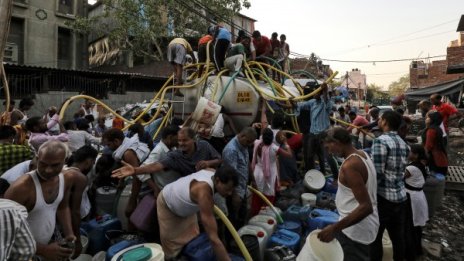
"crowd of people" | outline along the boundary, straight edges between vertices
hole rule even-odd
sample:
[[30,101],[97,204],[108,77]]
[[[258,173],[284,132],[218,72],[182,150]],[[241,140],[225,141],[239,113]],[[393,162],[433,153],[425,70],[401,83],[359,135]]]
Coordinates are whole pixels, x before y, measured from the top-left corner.
[[[92,103],[87,100],[75,114],[73,120],[62,122],[59,117],[61,108],[51,107],[40,117],[28,117],[28,111],[35,104],[31,98],[22,99],[17,109],[11,102],[10,110],[2,113],[0,131],[0,221],[4,235],[0,239],[0,260],[28,260],[38,256],[46,260],[61,260],[79,255],[82,250],[79,230],[81,222],[95,217],[94,189],[103,184],[115,184],[122,190],[131,176],[131,194],[124,212],[128,218],[135,211],[145,191],[156,199],[156,217],[159,228],[159,238],[167,260],[176,260],[184,246],[203,230],[207,233],[218,260],[230,260],[226,250],[231,236],[220,232],[213,211],[214,204],[220,205],[236,229],[242,227],[250,216],[259,212],[264,203],[259,197],[253,196],[249,202],[248,184],[254,187],[275,203],[282,185],[290,187],[301,179],[301,173],[317,168],[324,174],[333,173],[338,189],[335,199],[340,221],[321,230],[319,239],[328,242],[337,237],[345,253],[345,260],[382,260],[382,233],[387,229],[393,245],[394,260],[413,260],[422,254],[421,241],[421,229],[428,220],[427,204],[422,189],[429,172],[447,174],[448,161],[446,149],[449,132],[449,121],[462,114],[436,94],[418,104],[427,125],[421,136],[421,144],[411,144],[407,137],[411,121],[400,108],[382,113],[374,105],[365,117],[348,105],[344,106],[330,97],[327,84],[322,84],[321,91],[310,100],[280,106],[284,108],[293,107],[299,116],[302,134],[292,136],[285,131],[285,114],[277,111],[269,121],[263,101],[260,120],[248,127],[238,130],[224,111],[211,129],[211,137],[201,136],[180,119],[172,118],[167,125],[160,128],[165,111],[152,122],[149,112],[125,130],[125,120],[114,116],[111,127],[107,125],[105,116],[95,117]],[[200,62],[204,62],[209,51],[217,71],[225,67],[238,73],[244,60],[270,61],[265,57],[278,61],[285,70],[289,52],[285,35],[272,34],[271,40],[256,30],[251,38],[242,31],[233,45],[230,33],[223,26],[213,26],[198,44]],[[173,65],[176,85],[183,83],[182,70],[187,54],[193,51],[186,39],[176,38],[168,46],[168,59]],[[303,171],[298,170],[297,159],[301,153],[304,164]],[[134,232],[138,229],[128,220],[128,230]],[[338,167],[337,158],[344,162]],[[371,133],[375,136],[366,142]],[[227,123],[230,131],[224,130]]]
[[[239,30],[237,38],[233,41],[231,32],[227,28],[220,24],[209,27],[206,34],[199,39],[197,48],[198,52],[198,61],[200,65],[198,76],[203,76],[204,64],[208,60],[214,64],[215,72],[219,72],[224,69],[228,69],[231,74],[240,72],[243,62],[253,61],[257,61],[276,66],[286,73],[289,70],[288,59],[290,52],[290,48],[283,33],[279,36],[275,31],[272,35],[271,39],[263,35],[258,31],[254,31],[250,37],[244,30]],[[183,67],[190,58],[194,64],[196,60],[192,46],[185,38],[175,38],[168,44],[167,59],[173,65],[174,83],[181,85],[184,81],[184,74]],[[281,74],[273,71],[272,78],[279,81],[281,80]],[[177,90],[176,95],[183,96]]]

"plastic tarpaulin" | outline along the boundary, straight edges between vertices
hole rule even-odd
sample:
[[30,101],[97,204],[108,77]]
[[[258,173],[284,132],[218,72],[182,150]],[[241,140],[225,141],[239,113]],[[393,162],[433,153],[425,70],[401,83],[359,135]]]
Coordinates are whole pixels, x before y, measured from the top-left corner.
[[464,85],[464,78],[456,80],[433,86],[423,88],[415,89],[408,89],[405,94],[406,100],[411,101],[419,101],[425,99],[429,99],[431,94],[438,93],[444,96],[450,96],[454,94],[458,93],[463,89]]

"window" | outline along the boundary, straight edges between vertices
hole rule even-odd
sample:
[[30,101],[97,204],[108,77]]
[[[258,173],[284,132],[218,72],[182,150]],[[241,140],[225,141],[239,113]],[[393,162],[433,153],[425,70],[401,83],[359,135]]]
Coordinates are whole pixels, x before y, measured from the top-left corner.
[[10,30],[7,41],[7,45],[5,49],[5,61],[13,63],[24,64],[24,19],[17,18],[12,16],[10,26]]
[[65,28],[58,27],[58,45],[57,43],[58,49],[58,65],[57,63],[58,68],[71,68],[72,64],[71,62],[72,54],[72,38],[71,31]]
[[74,0],[58,0],[58,12],[64,14],[74,14]]

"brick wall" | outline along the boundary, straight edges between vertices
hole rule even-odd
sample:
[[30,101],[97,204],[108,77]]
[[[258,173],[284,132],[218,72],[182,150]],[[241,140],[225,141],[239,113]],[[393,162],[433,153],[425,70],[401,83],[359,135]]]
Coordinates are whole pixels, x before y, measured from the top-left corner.
[[464,73],[456,74],[447,74],[448,60],[440,60],[438,61],[434,61],[430,64],[426,64],[419,61],[415,69],[412,65],[410,68],[410,80],[411,88],[419,88],[431,86],[450,81],[458,79],[464,77]]
[[462,65],[464,68],[464,45],[460,45],[462,46],[452,47],[448,47],[447,50],[447,54],[448,66],[458,66]]

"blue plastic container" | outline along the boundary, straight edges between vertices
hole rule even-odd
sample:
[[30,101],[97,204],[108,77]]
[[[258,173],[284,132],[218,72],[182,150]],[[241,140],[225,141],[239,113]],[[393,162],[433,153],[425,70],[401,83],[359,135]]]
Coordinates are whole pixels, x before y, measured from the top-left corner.
[[302,231],[302,227],[300,222],[298,221],[286,221],[282,224],[279,224],[277,227],[277,229],[283,229],[291,231],[296,233],[299,235],[301,235]]
[[199,236],[189,242],[184,248],[182,252],[183,255],[190,261],[216,261],[216,259],[209,239],[206,233],[201,233]]
[[88,237],[89,241],[87,252],[89,254],[94,255],[98,252],[102,251],[106,251],[110,245],[110,241],[106,236],[106,232],[110,230],[122,230],[121,222],[116,218],[109,215],[105,215],[100,217],[99,217],[81,225],[81,227],[88,233]]
[[89,233],[93,230],[98,228],[102,228],[105,232],[109,230],[120,230],[122,229],[121,222],[117,218],[112,216],[108,214],[104,214],[106,215],[100,216],[86,223],[81,223],[81,228],[85,230],[88,234]]
[[316,205],[320,208],[335,208],[335,197],[336,195],[332,193],[322,191],[317,194]]
[[294,253],[298,253],[300,244],[300,235],[294,232],[284,229],[279,229],[271,236],[268,243],[268,247],[281,246],[285,246],[291,249]]
[[309,233],[314,230],[317,229],[322,229],[327,226],[334,223],[338,222],[339,218],[338,214],[332,211],[321,209],[314,209],[311,213],[310,217],[308,220],[308,229],[307,233]]
[[106,261],[111,261],[111,260],[118,252],[134,245],[140,244],[140,241],[136,240],[123,240],[116,244],[115,244],[109,248],[108,249],[106,253]]
[[311,210],[310,206],[306,206],[292,205],[284,212],[284,220],[288,221],[303,222],[308,218],[311,212]]
[[322,190],[322,191],[334,194],[336,194],[337,190],[338,190],[338,186],[334,185],[334,179],[332,178],[327,178],[326,181],[325,185]]

